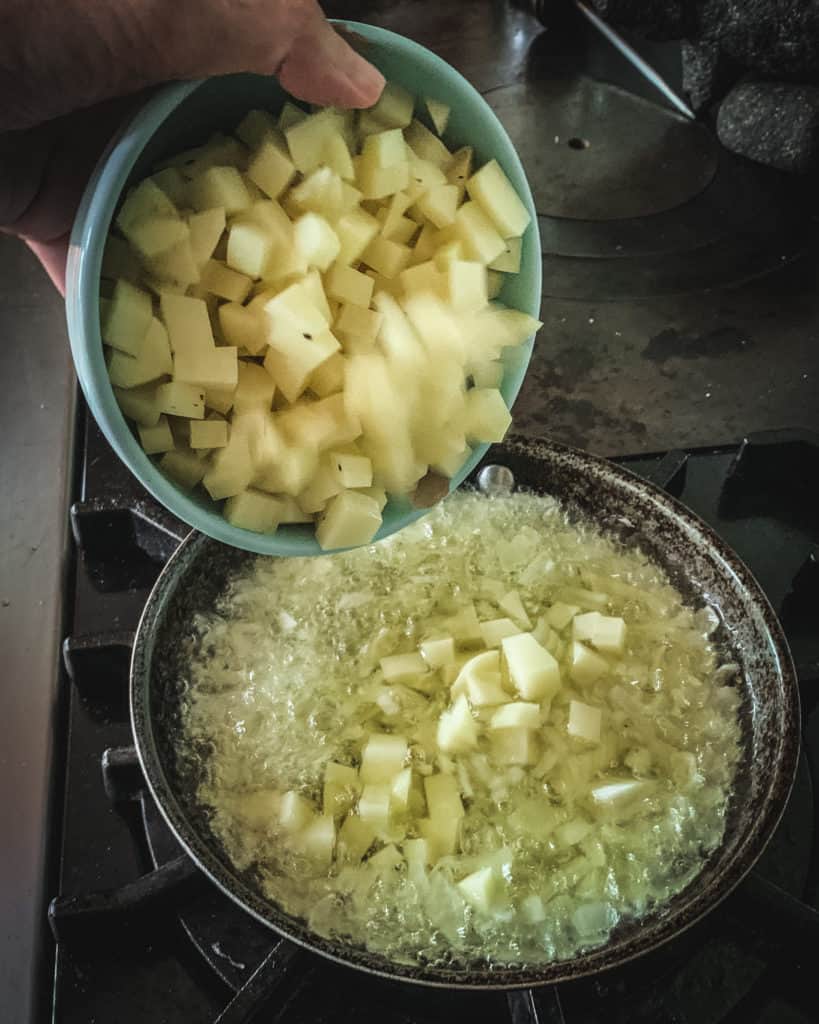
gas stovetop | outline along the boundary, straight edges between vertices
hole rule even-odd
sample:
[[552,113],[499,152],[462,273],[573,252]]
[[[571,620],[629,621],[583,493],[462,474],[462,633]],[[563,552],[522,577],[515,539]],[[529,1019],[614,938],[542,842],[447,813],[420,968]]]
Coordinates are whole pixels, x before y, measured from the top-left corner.
[[815,838],[816,765],[819,754],[819,630],[819,513],[808,495],[819,468],[819,438],[804,432],[780,431],[748,436],[743,444],[629,457],[617,461],[681,498],[728,541],[752,569],[782,618],[799,671],[804,711],[804,746],[794,789],[779,830],[753,874],[712,914],[672,943],[626,967],[566,985],[511,993],[467,993],[414,987],[378,979],[330,963],[279,938],[234,905],[197,871],[167,829],[141,778],[128,723],[127,690],[130,643],[150,587],[186,529],[139,489],[91,423],[86,426],[81,499],[71,509],[77,552],[71,583],[70,635],[65,643],[65,679],[62,814],[55,843],[60,855],[58,893],[48,915],[57,942],[53,1003],[56,1024],[179,1024],[212,1021],[224,1024],[378,1021],[426,1024],[469,1018],[477,1022],[616,1024],[814,1023],[818,1016],[811,968],[819,932],[819,853]]

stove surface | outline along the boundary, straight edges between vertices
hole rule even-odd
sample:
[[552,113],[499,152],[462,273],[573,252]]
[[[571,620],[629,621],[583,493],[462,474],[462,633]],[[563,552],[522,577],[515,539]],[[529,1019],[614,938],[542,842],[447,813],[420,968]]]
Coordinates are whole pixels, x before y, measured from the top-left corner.
[[78,546],[71,629],[64,651],[68,677],[66,766],[59,891],[49,915],[58,942],[54,990],[54,1020],[60,1024],[212,1021],[224,1024],[262,1020],[292,1024],[379,1019],[410,1024],[439,1024],[463,1013],[478,1022],[624,1024],[749,1022],[806,1024],[816,1020],[810,963],[819,933],[819,855],[815,833],[817,780],[813,770],[819,756],[819,642],[814,625],[819,589],[819,515],[806,499],[808,483],[819,468],[819,438],[798,430],[752,435],[741,445],[622,458],[622,464],[668,489],[715,527],[749,565],[782,617],[799,671],[804,709],[804,748],[794,789],[781,826],[755,871],[727,901],[679,939],[624,968],[560,986],[513,993],[467,993],[422,989],[372,978],[328,962],[281,939],[242,912],[200,875],[171,835],[145,789],[131,741],[127,712],[127,673],[130,642],[149,589],[185,528],[153,505],[117,461],[93,425],[87,425],[83,498],[71,511]]

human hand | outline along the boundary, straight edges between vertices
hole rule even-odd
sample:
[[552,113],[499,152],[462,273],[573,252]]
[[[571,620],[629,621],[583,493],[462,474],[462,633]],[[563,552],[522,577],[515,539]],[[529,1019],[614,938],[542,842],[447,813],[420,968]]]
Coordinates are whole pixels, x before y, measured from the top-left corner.
[[68,235],[79,198],[96,161],[116,128],[143,101],[145,90],[165,81],[244,71],[275,75],[287,91],[308,102],[346,107],[368,107],[377,100],[384,83],[381,74],[354,51],[329,25],[315,0],[102,0],[43,0],[33,7],[22,0],[6,0],[0,44],[0,82],[5,100],[0,112],[0,229],[21,236],[38,257],[59,289],[64,290]]

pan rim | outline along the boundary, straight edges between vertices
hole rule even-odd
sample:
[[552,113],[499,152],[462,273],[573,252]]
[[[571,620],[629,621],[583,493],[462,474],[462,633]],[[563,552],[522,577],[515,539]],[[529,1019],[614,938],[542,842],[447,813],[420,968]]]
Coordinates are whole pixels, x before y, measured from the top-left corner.
[[[798,763],[801,736],[798,680],[785,635],[774,609],[753,574],[732,549],[704,520],[673,496],[628,469],[602,457],[551,441],[511,439],[490,449],[481,464],[503,463],[503,456],[547,457],[554,466],[581,459],[592,476],[604,474],[621,493],[642,503],[650,502],[656,512],[675,523],[689,542],[704,540],[709,559],[751,603],[761,618],[783,699],[777,749],[765,787],[762,812],[739,838],[733,861],[709,888],[697,890],[698,875],[674,899],[670,915],[663,904],[640,919],[642,928],[619,941],[593,948],[568,959],[495,971],[486,968],[443,970],[396,962],[376,953],[322,937],[266,899],[217,854],[191,822],[177,798],[156,747],[148,700],[138,700],[137,679],[141,661],[149,669],[151,659],[144,654],[147,637],[154,638],[165,598],[174,592],[165,582],[174,577],[180,556],[194,557],[199,547],[214,541],[192,530],[163,568],[144,607],[135,635],[130,674],[130,711],[136,751],[148,788],[171,832],[201,871],[231,900],[274,933],[336,963],[362,970],[380,977],[430,987],[470,991],[523,989],[575,980],[620,967],[660,947],[687,931],[723,902],[753,869],[779,824],[790,797]],[[149,679],[141,686],[147,698]]]

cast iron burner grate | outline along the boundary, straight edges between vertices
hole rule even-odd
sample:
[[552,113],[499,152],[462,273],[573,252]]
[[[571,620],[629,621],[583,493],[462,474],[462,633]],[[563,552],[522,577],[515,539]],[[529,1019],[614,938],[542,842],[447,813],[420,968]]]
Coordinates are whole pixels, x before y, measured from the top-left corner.
[[[759,865],[734,894],[702,922],[665,947],[622,968],[576,983],[504,994],[424,989],[371,977],[331,963],[277,936],[239,909],[201,874],[176,842],[146,789],[133,746],[107,745],[101,755],[102,789],[131,831],[151,869],[116,887],[56,897],[49,908],[49,921],[58,945],[55,1020],[109,1020],[71,1015],[78,982],[77,949],[86,956],[129,937],[138,944],[180,928],[225,987],[214,1024],[249,1024],[258,1020],[316,1024],[377,1019],[398,1024],[436,1024],[463,1014],[476,1022],[509,1020],[513,1024],[598,1023],[738,1024],[753,1021],[816,1021],[815,997],[809,970],[819,938],[819,858],[814,833],[816,760],[819,755],[819,639],[815,616],[819,603],[819,516],[806,494],[819,466],[819,439],[806,433],[786,431],[747,436],[742,445],[622,459],[624,465],[680,497],[723,535],[751,567],[781,615],[799,671],[804,715],[804,745],[794,790],[781,825]],[[131,485],[114,496],[75,504],[71,518],[81,557],[76,595],[78,609],[90,593],[124,597],[124,609],[110,609],[106,630],[68,637],[64,646],[65,668],[73,685],[68,698],[100,727],[101,736],[126,737],[128,666],[133,633],[121,623],[135,624],[145,593],[185,530],[172,516],[156,508]],[[67,792],[70,796],[72,751],[70,734]],[[65,843],[62,888],[67,888]],[[123,1013],[116,1020],[148,1020]],[[101,443],[90,428],[89,445]]]

